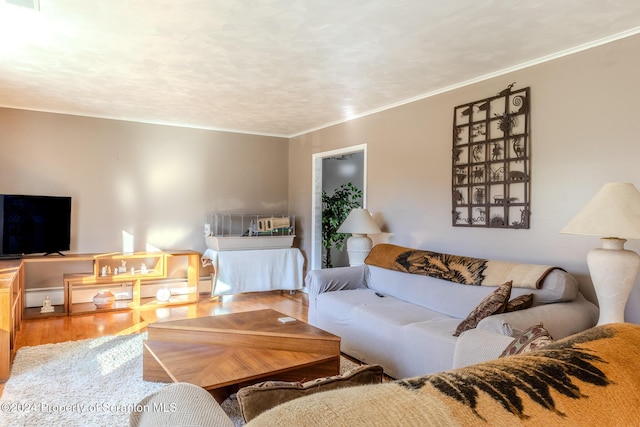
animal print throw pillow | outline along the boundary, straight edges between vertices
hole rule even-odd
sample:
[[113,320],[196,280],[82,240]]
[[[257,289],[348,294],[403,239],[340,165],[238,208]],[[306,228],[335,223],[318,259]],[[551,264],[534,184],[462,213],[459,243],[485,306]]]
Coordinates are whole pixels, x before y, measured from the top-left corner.
[[470,329],[474,329],[481,320],[491,315],[502,313],[505,311],[511,292],[512,284],[511,280],[498,287],[482,300],[458,326],[453,336],[458,336],[463,332]]

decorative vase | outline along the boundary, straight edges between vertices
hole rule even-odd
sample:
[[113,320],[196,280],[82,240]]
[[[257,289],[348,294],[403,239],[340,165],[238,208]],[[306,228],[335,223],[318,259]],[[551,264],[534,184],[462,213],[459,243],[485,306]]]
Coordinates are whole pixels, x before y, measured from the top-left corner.
[[93,301],[97,308],[101,309],[102,308],[108,308],[112,306],[114,302],[115,298],[111,291],[107,290],[99,290],[95,296],[93,297]]
[[156,295],[156,299],[161,302],[165,302],[169,301],[172,295],[171,294],[171,290],[167,288],[162,288],[157,291]]

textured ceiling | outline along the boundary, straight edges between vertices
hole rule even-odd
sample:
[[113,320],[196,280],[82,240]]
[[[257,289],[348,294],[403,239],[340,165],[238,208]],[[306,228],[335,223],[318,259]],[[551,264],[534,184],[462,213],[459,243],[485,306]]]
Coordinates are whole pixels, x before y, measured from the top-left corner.
[[291,136],[433,94],[544,59],[640,32],[640,2],[636,0],[365,0],[40,0],[39,12],[0,1],[0,106],[24,109],[269,135]]

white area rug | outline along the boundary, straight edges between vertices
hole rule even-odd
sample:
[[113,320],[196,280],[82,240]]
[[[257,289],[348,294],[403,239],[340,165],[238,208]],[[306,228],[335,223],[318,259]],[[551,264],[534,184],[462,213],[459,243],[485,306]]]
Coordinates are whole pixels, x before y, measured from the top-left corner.
[[[0,426],[128,426],[130,413],[134,405],[147,395],[165,386],[164,383],[142,381],[142,342],[146,337],[146,333],[123,336],[114,336],[21,348],[17,353],[9,379],[6,383],[0,402]],[[222,407],[237,427],[244,424],[234,394],[222,403]],[[349,370],[357,365],[341,357],[341,371]]]
[[5,385],[1,400],[2,418],[0,425],[23,426],[127,426],[132,406],[148,394],[167,384],[142,381],[142,342],[147,333],[123,336],[107,336],[101,338],[42,345],[33,347],[24,347],[18,350],[9,379]]

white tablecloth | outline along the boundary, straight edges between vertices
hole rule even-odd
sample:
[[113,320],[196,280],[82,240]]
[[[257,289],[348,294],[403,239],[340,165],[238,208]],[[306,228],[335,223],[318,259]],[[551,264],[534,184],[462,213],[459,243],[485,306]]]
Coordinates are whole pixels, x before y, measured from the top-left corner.
[[249,250],[217,251],[208,248],[202,256],[203,265],[213,264],[215,271],[212,277],[212,295],[233,294],[245,292],[276,290],[297,290],[303,288],[303,266],[304,260],[299,248],[287,248],[285,249],[271,249]]

